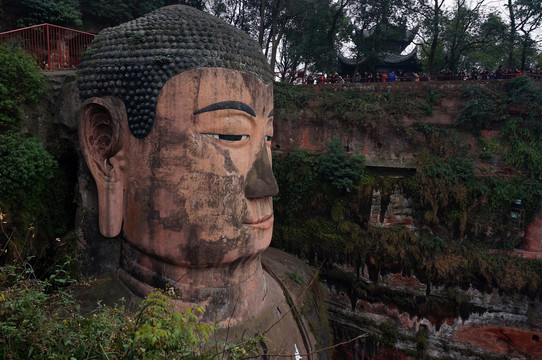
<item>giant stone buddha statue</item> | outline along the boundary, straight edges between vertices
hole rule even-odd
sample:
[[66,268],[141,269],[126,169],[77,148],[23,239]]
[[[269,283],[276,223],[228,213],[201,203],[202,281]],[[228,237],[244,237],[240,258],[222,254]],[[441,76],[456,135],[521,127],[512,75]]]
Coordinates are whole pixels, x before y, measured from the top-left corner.
[[136,295],[145,296],[155,288],[174,288],[176,308],[203,305],[207,308],[205,321],[217,321],[219,325],[262,332],[278,320],[282,322],[274,331],[266,331],[272,342],[264,346],[292,354],[296,348],[302,353],[310,350],[309,341],[303,339],[292,316],[283,316],[289,309],[278,283],[262,270],[261,254],[270,245],[273,223],[272,197],[279,191],[271,170],[271,141],[273,134],[273,100],[272,73],[258,44],[243,32],[205,13],[189,7],[175,5],[160,9],[143,17],[101,32],[87,52],[79,70],[78,87],[82,104],[79,116],[79,140],[85,160],[95,180],[98,193],[100,233],[107,237],[121,236],[123,240],[119,278]]

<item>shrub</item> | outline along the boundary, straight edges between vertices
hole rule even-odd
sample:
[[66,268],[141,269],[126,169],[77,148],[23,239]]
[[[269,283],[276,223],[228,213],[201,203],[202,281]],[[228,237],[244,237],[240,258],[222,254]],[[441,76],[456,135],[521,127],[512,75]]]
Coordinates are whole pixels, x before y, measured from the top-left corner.
[[[0,267],[0,359],[155,359],[159,358],[198,359],[202,360],[219,358],[238,359],[255,354],[256,343],[260,338],[246,338],[242,344],[213,344],[210,338],[216,328],[199,322],[198,315],[205,310],[201,307],[175,312],[165,292],[156,290],[141,302],[138,311],[134,312],[122,305],[115,308],[101,305],[94,311],[87,315],[80,314],[78,305],[68,291],[48,292],[52,280],[41,281],[35,278],[33,271],[26,263],[19,266],[11,266]],[[62,277],[63,273],[59,271],[55,275]]]
[[56,162],[51,155],[45,149],[43,145],[38,139],[24,136],[22,133],[8,132],[4,134],[0,134],[0,158],[2,158],[2,162],[0,162],[0,194],[2,194],[2,200],[11,203],[17,203],[21,206],[27,206],[40,197],[47,188],[53,176],[53,171],[56,166]]
[[319,161],[318,171],[323,180],[330,182],[338,191],[347,191],[353,188],[355,184],[359,181],[363,174],[365,158],[363,155],[359,154],[348,156],[347,155],[339,139],[338,138],[334,138],[326,144],[326,152],[320,156]]
[[487,87],[474,85],[464,89],[462,97],[468,99],[456,122],[456,126],[472,131],[475,135],[479,135],[482,129],[488,128],[488,126],[495,117],[497,108],[495,101],[491,93]]
[[[35,60],[15,45],[0,46],[0,120],[0,206],[0,210],[9,213],[4,228],[12,234],[9,245],[4,238],[0,238],[0,246],[4,249],[9,248],[9,252],[0,253],[0,264],[10,261],[22,261],[28,256],[34,256],[34,264],[45,261],[50,269],[55,260],[50,251],[55,238],[65,235],[72,224],[67,225],[74,219],[70,208],[71,196],[75,179],[71,178],[59,167],[55,158],[38,139],[30,137],[20,131],[23,115],[23,107],[39,100],[44,91],[44,77],[40,72]],[[66,155],[59,150],[55,152],[59,158]],[[43,269],[38,269],[40,274],[48,273]]]
[[0,46],[0,67],[2,70],[0,73],[0,133],[10,130],[18,130],[22,119],[22,113],[21,106],[26,103],[36,102],[43,92],[43,87],[44,77],[40,72],[36,60],[27,54],[20,48],[14,45],[8,46]]

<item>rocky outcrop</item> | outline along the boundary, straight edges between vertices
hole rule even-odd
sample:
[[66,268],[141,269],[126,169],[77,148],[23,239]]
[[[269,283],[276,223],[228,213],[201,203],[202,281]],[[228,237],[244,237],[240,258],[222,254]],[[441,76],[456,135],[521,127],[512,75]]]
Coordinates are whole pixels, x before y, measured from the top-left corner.
[[389,197],[388,201],[383,201],[381,191],[374,188],[370,213],[370,224],[374,226],[385,227],[389,227],[395,225],[405,226],[411,230],[416,229],[416,224],[413,216],[414,212],[411,200],[407,198],[396,188]]
[[347,295],[351,291],[339,285],[337,279],[327,281],[330,321],[335,330],[336,342],[342,342],[365,333],[370,335],[359,341],[355,351],[348,347],[341,348],[335,359],[363,359],[364,355],[371,359],[415,359],[424,357],[439,358],[445,354],[454,359],[492,359],[500,356],[520,360],[542,359],[541,339],[542,335],[542,304],[526,297],[501,294],[496,290],[490,293],[483,293],[473,288],[466,289],[439,287],[433,289],[431,295],[426,295],[427,286],[414,277],[397,274],[382,276],[377,283],[370,283],[366,269],[361,280],[371,290],[360,297],[352,297]]

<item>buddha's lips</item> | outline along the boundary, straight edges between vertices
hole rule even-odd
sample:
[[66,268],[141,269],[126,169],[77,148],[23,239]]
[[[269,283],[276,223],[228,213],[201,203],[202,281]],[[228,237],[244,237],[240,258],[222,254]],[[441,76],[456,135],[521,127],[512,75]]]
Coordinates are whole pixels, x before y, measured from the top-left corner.
[[273,225],[274,219],[273,213],[268,215],[262,218],[245,224],[246,225],[260,229],[265,229],[269,228]]

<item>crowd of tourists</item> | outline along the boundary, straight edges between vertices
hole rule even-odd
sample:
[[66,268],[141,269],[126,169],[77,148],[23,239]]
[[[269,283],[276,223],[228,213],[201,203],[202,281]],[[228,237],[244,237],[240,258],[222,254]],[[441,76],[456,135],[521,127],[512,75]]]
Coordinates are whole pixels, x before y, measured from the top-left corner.
[[[357,72],[351,76],[348,74],[342,76],[335,74],[328,76],[321,74],[314,75],[309,73],[305,80],[306,84],[323,84],[346,83],[388,82],[411,81],[440,81],[463,80],[479,80],[508,79],[523,75],[519,69],[511,69],[507,67],[500,66],[494,71],[489,72],[487,68],[482,69],[474,68],[469,72],[462,70],[455,72],[443,68],[437,75],[430,76],[429,74],[423,73],[401,71],[381,72]],[[531,68],[526,71],[527,74],[542,74],[540,67]]]

